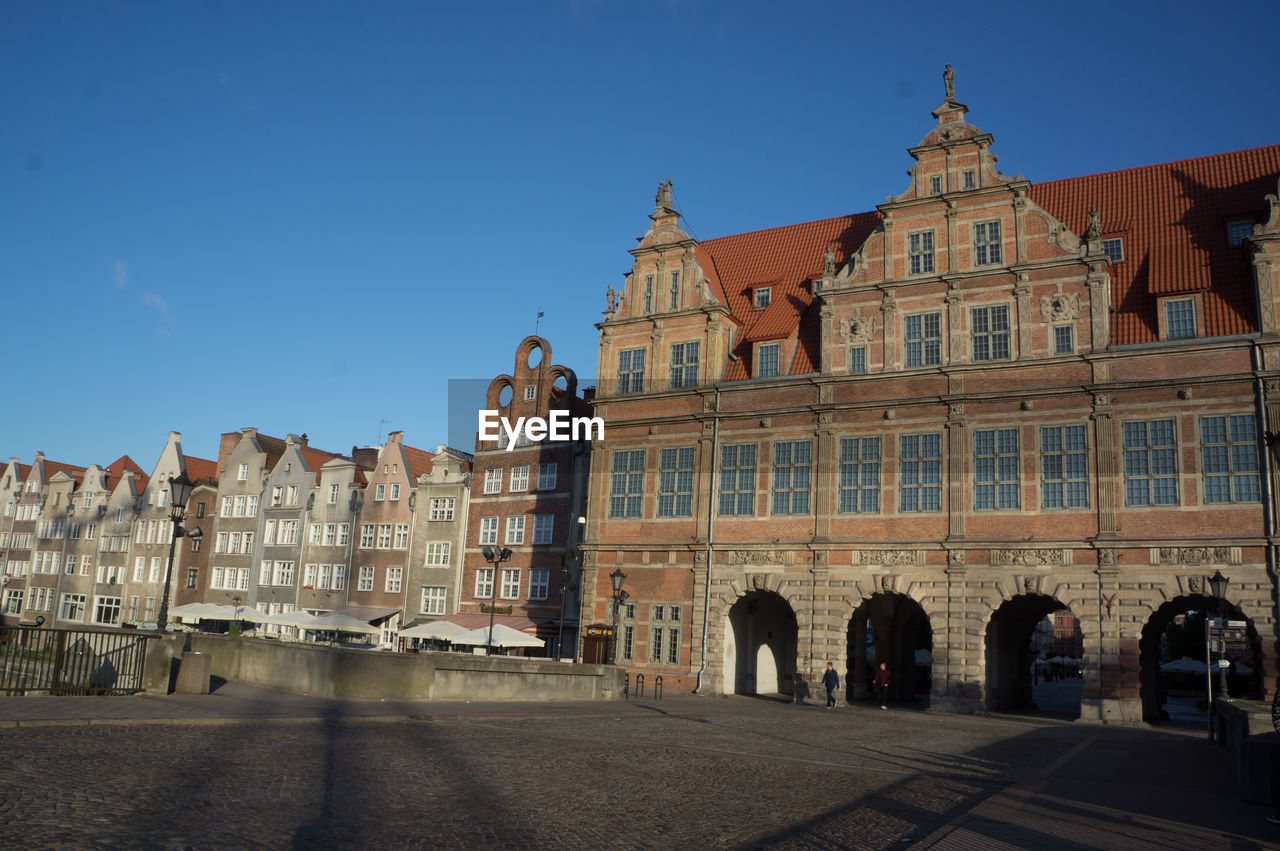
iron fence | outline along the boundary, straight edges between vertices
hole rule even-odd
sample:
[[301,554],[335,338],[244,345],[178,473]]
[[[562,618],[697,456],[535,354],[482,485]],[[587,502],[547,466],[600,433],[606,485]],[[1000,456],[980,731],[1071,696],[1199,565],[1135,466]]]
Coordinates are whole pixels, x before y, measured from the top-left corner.
[[0,695],[11,696],[34,694],[72,695],[130,694],[142,691],[147,640],[152,636],[132,632],[21,627],[0,627]]

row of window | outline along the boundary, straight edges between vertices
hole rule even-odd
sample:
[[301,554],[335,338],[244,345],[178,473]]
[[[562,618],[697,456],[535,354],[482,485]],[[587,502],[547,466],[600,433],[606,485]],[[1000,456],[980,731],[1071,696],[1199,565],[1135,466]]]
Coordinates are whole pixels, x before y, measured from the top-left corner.
[[[554,527],[554,515],[534,515],[533,532],[531,543],[535,545],[548,545],[552,543]],[[506,517],[505,545],[521,545],[525,543],[526,519],[525,514]],[[482,517],[478,540],[480,545],[490,545],[497,544],[500,518],[496,516]]]
[[403,550],[408,549],[410,529],[409,524],[361,524],[360,549]]
[[[509,492],[525,492],[529,490],[530,465],[519,465],[510,467]],[[556,485],[558,464],[554,463],[538,464],[537,490],[553,490]],[[484,494],[494,494],[502,492],[503,468],[488,468],[485,473]],[[453,500],[449,499],[448,516],[438,519],[452,519],[453,507]],[[433,499],[433,515],[435,510]],[[437,519],[434,515],[431,519]]]
[[[1199,418],[1205,504],[1259,502],[1260,496],[1259,463],[1255,418],[1251,415],[1209,416]],[[1123,422],[1123,455],[1126,506],[1178,505],[1178,460],[1174,419]],[[1089,506],[1089,468],[1087,429],[1083,424],[1040,427],[1041,508],[1085,508]],[[972,437],[973,503],[975,510],[1021,509],[1020,434],[1017,428],[975,429]],[[942,438],[940,432],[898,436],[898,511],[903,512],[941,511],[942,479]],[[837,486],[839,514],[881,512],[882,438],[872,436],[840,438],[838,445]],[[773,516],[810,514],[814,459],[811,440],[773,442],[769,511]],[[756,516],[758,444],[731,444],[720,447],[716,510],[720,516]],[[694,447],[659,449],[656,518],[693,516]],[[613,451],[612,455],[608,514],[609,518],[641,518],[648,449]]]
[[[523,568],[503,568],[502,572],[499,599],[510,600],[521,599]],[[546,568],[530,568],[528,572],[528,600],[535,601],[548,599],[550,570]],[[494,568],[477,568],[475,583],[475,599],[493,599],[494,589]]]

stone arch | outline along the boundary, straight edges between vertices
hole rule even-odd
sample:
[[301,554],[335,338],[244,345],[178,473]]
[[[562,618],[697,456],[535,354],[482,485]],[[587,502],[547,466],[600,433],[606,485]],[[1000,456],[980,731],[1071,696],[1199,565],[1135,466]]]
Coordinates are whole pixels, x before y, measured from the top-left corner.
[[718,646],[721,669],[720,692],[727,694],[793,694],[798,655],[798,620],[795,600],[783,592],[785,586],[782,575],[761,572],[744,574],[728,581],[726,589],[717,595],[717,615],[713,621],[721,626]]
[[[1046,617],[1064,611],[1074,614],[1071,606],[1063,597],[1083,605],[1078,595],[1073,595],[1064,581],[1045,576],[1013,577],[996,585],[1001,587],[1000,602],[992,607],[984,628],[983,679],[983,704],[989,710],[1037,710],[1035,690],[1041,672],[1031,638]],[[1056,698],[1054,709],[1079,716],[1083,682],[1073,682],[1069,692]],[[1051,663],[1052,676],[1066,674],[1067,664]],[[1009,593],[1012,581],[1017,581],[1019,593]]]
[[847,617],[847,667],[845,672],[846,692],[849,700],[861,700],[867,696],[874,669],[884,662],[891,673],[890,698],[900,702],[927,698],[932,692],[933,651],[939,640],[940,625],[945,638],[945,624],[939,624],[924,605],[924,595],[917,585],[909,584],[901,592],[889,590],[868,589]]

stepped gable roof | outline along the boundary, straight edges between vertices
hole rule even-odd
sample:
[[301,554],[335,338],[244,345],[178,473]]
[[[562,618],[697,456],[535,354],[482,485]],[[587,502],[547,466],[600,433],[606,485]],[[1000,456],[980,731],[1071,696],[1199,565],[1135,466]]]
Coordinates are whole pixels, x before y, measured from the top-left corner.
[[1090,205],[1097,205],[1104,237],[1123,237],[1124,259],[1112,266],[1113,344],[1151,343],[1159,339],[1158,296],[1202,293],[1204,335],[1212,337],[1252,332],[1258,324],[1247,249],[1229,244],[1227,224],[1240,219],[1256,220],[1266,210],[1265,195],[1274,192],[1280,172],[1280,144],[1031,185],[1029,196],[1078,234],[1085,234]]
[[[816,318],[802,322],[813,304],[812,279],[821,277],[825,250],[831,245],[839,269],[880,223],[882,216],[876,211],[710,239],[700,244],[700,262],[704,254],[711,262],[702,262],[703,271],[718,282],[726,305],[743,328],[736,338],[733,351],[739,359],[728,363],[724,380],[746,379],[753,373],[751,361],[756,343],[787,339],[802,325],[813,333],[802,334],[788,373],[798,375],[816,372],[820,363]],[[770,306],[761,310],[754,309],[753,292],[759,286],[772,287]]]
[[411,478],[415,481],[422,475],[430,473],[434,457],[432,453],[406,445],[401,444],[408,464]]

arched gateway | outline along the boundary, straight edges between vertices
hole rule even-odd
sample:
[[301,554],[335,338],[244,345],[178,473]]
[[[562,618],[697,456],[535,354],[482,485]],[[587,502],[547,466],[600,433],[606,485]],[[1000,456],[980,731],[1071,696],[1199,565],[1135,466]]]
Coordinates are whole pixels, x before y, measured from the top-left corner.
[[[1033,635],[1046,616],[1071,609],[1054,597],[1044,594],[1033,593],[1015,596],[1003,602],[993,613],[986,627],[986,709],[1024,711],[1043,708],[1078,716],[1080,711],[1079,689],[1069,692],[1070,699],[1063,706],[1039,707],[1033,688],[1040,678],[1040,670],[1044,661],[1033,646]],[[1058,678],[1067,665],[1055,661],[1052,665]]]
[[782,596],[772,591],[754,590],[739,598],[728,611],[724,630],[723,693],[758,695],[779,694],[792,695],[797,657],[797,620],[792,608]]
[[871,595],[855,611],[848,625],[848,669],[845,677],[847,698],[852,701],[864,699],[868,695],[872,678],[880,663],[885,663],[892,674],[890,697],[897,702],[928,698],[931,688],[933,633],[929,618],[919,603],[904,594],[884,592]]

